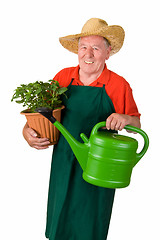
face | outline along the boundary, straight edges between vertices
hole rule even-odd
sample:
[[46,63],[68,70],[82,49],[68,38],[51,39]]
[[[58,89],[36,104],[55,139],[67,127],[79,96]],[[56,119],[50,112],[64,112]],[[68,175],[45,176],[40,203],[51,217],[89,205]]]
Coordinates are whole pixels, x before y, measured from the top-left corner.
[[104,68],[105,62],[109,57],[111,49],[111,47],[108,47],[103,37],[99,36],[87,36],[81,38],[79,44],[78,53],[78,57],[80,68],[80,70],[87,74],[98,74],[100,75]]

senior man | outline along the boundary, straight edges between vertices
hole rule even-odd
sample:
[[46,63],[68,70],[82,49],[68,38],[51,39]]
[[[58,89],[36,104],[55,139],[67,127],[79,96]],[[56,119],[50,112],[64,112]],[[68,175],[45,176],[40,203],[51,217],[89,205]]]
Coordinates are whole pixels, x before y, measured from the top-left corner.
[[[107,69],[105,62],[112,55],[118,52],[123,45],[124,37],[124,31],[122,27],[115,25],[110,27],[103,19],[93,18],[85,23],[80,34],[66,36],[60,39],[61,45],[70,51],[78,54],[79,65],[76,67],[72,67],[61,70],[54,78],[63,86],[68,87],[67,96],[69,97],[62,99],[65,107],[62,117],[62,123],[75,138],[80,141],[80,133],[83,132],[89,137],[92,128],[98,122],[106,120],[106,128],[109,130],[122,130],[124,126],[129,124],[140,128],[140,115],[133,97],[131,88],[124,78]],[[115,190],[94,186],[86,182],[82,178],[82,170],[71,149],[64,137],[60,135],[59,143],[54,148],[52,161],[48,201],[46,237],[52,240],[106,240],[108,232],[114,198]],[[38,138],[36,132],[29,128],[27,122],[22,132],[30,146],[40,149],[44,149],[48,147],[49,141],[45,138]]]

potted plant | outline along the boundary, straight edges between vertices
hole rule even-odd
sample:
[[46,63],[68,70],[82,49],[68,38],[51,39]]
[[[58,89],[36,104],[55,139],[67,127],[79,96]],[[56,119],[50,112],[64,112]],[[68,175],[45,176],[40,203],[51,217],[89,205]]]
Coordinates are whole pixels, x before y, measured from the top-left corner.
[[20,113],[24,115],[25,115],[28,123],[29,127],[35,130],[37,133],[39,137],[45,137],[49,139],[51,143],[52,144],[56,144],[58,141],[59,135],[59,131],[44,117],[40,114],[36,112],[35,111],[36,108],[41,107],[48,107],[52,109],[53,109],[53,116],[59,121],[61,121],[61,111],[64,107],[62,104],[61,96],[65,94],[67,88],[63,87],[60,87],[59,83],[57,81],[53,80],[49,80],[48,82],[37,81],[32,83],[26,84],[22,84],[14,90],[14,93],[12,97],[11,101],[15,100],[15,102],[19,104],[23,104],[23,107],[27,107],[28,108]]

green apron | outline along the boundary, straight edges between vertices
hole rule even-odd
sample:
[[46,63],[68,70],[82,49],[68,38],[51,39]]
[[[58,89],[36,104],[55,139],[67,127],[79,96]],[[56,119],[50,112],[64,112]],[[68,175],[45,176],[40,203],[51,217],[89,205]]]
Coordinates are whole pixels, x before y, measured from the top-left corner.
[[[59,143],[55,145],[53,153],[51,171],[49,191],[47,216],[46,237],[50,240],[106,240],[111,214],[115,191],[114,189],[108,189],[92,185],[84,181],[82,177],[82,170],[69,145],[64,137],[60,135]],[[107,117],[115,111],[112,101],[106,93],[104,84],[103,87],[79,86],[72,85],[73,78],[67,90],[67,98],[64,98],[64,104],[66,108],[63,110],[62,123],[66,128],[77,140],[82,142],[79,134],[83,132],[89,137],[91,130],[96,123],[106,120]]]

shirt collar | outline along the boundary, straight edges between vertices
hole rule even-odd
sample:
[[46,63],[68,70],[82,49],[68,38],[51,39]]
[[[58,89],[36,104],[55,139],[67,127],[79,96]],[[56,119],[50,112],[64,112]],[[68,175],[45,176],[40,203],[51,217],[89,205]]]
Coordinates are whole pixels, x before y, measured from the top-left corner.
[[[98,78],[98,79],[94,81],[94,83],[98,82],[97,83],[105,84],[105,86],[108,82],[110,77],[110,70],[108,70],[106,65],[106,63],[103,71],[99,77]],[[76,66],[73,72],[72,77],[73,78],[79,82],[80,81],[79,78],[79,70],[80,68],[78,64],[77,68]]]

